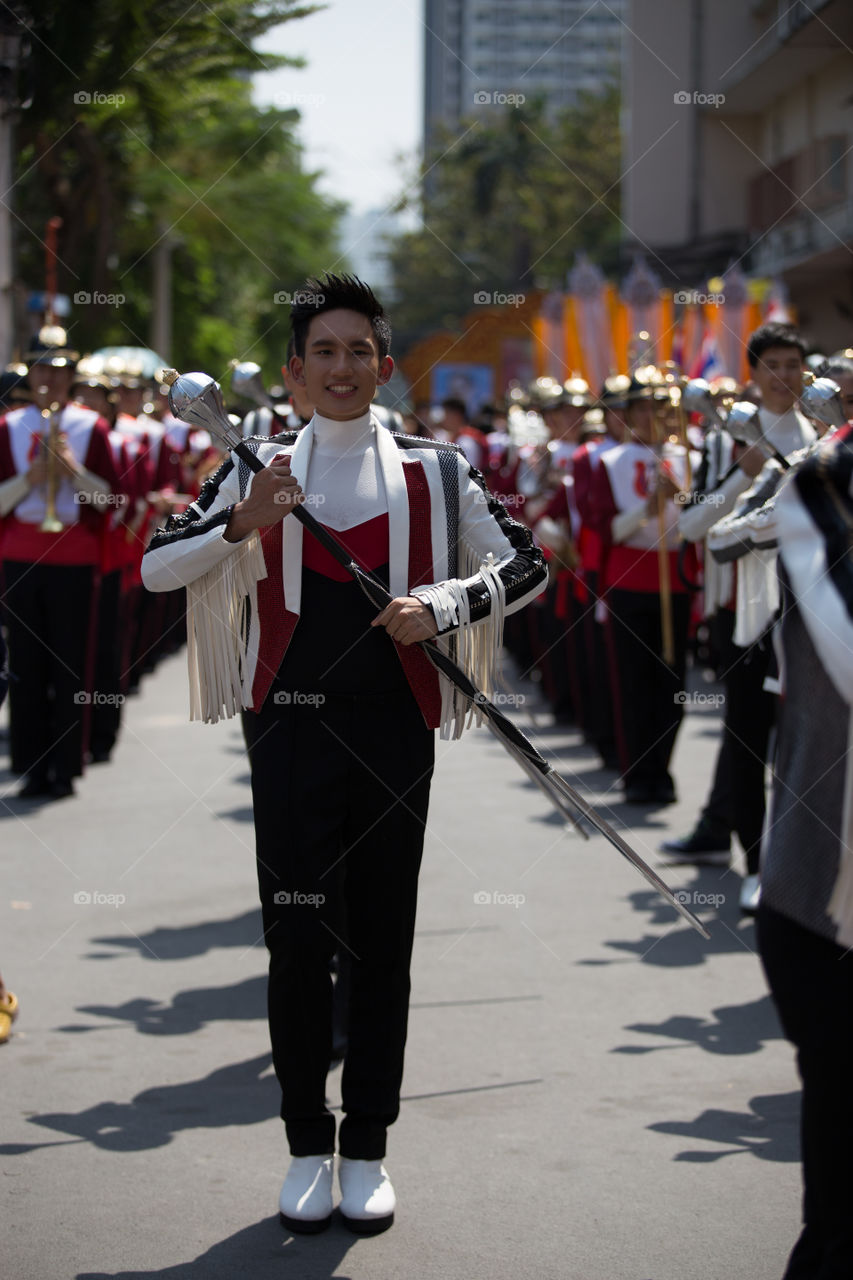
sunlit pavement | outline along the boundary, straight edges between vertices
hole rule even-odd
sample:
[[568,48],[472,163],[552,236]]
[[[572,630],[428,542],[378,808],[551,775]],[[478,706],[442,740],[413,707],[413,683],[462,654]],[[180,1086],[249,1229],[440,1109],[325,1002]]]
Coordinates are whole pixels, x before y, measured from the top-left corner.
[[[667,906],[603,838],[568,835],[547,801],[484,728],[455,743],[440,743],[422,880],[402,1115],[390,1135],[387,1164],[400,1200],[394,1229],[374,1239],[356,1239],[338,1221],[322,1236],[293,1238],[277,1221],[277,1194],[287,1161],[265,1023],[265,961],[254,875],[250,797],[239,723],[188,725],[184,659],[166,662],[127,706],[125,730],[112,764],[89,769],[76,798],[38,807],[11,801],[17,782],[1,774],[3,862],[1,973],[22,1007],[12,1038],[0,1051],[4,1101],[2,1135],[3,1240],[0,1273],[11,1280],[67,1280],[98,1276],[206,1280],[294,1278],[536,1280],[776,1280],[798,1231],[797,1082],[791,1052],[779,1032],[755,951],[753,925],[738,916],[739,870],[664,869],[655,847],[665,835],[689,829],[705,793],[716,749],[719,711],[705,704],[689,706],[674,760],[680,803],[664,810],[627,810],[574,730],[554,730],[528,683],[516,686],[526,700],[511,712],[570,779],[580,781],[645,858],[687,897],[712,934],[707,943]],[[329,1077],[330,1102],[339,1103],[339,1069]]]

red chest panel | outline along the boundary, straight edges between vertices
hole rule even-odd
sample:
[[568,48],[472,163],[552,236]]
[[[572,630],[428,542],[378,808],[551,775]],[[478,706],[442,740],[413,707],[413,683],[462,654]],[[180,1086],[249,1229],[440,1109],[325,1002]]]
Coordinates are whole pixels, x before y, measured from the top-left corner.
[[[361,567],[372,570],[389,562],[389,516],[385,513],[359,525],[343,531],[329,530],[332,535],[343,545]],[[303,566],[334,580],[343,582],[350,581],[350,575],[320,544],[306,529],[303,534]]]

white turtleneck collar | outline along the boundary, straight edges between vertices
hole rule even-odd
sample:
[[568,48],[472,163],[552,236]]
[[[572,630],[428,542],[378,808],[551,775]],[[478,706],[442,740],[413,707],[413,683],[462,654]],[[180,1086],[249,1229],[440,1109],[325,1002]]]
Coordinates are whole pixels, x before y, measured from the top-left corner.
[[312,421],[313,443],[304,490],[318,506],[314,513],[321,522],[338,532],[356,526],[387,512],[388,504],[378,454],[375,428],[369,411],[357,418],[344,421],[332,420],[316,412]]
[[330,419],[316,411],[312,419],[315,447],[320,447],[323,452],[335,451],[339,453],[364,451],[370,441],[373,430],[369,408],[364,414],[356,418],[343,421]]

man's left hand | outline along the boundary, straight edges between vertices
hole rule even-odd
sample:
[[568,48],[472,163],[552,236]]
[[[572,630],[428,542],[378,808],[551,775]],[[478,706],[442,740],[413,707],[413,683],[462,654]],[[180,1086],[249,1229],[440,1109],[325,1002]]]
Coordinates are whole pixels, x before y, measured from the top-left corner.
[[437,634],[437,625],[433,614],[429,606],[412,596],[394,598],[372,622],[371,626],[384,626],[389,636],[394,640],[402,644],[407,645],[432,638]]

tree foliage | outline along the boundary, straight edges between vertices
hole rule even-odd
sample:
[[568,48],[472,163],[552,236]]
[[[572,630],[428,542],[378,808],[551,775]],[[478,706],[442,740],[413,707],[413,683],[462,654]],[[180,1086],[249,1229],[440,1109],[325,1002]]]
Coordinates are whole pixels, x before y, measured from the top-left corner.
[[397,239],[390,252],[396,292],[395,321],[405,341],[412,341],[435,329],[456,327],[479,293],[523,294],[534,288],[561,287],[578,251],[583,249],[606,268],[617,264],[619,239],[619,93],[616,86],[600,96],[586,95],[577,106],[553,118],[540,99],[498,114],[484,111],[464,122],[456,134],[445,133],[433,155],[427,157],[422,170],[421,227]]
[[19,278],[31,289],[44,287],[44,230],[49,217],[60,216],[58,280],[60,292],[114,300],[74,306],[71,325],[75,345],[85,350],[105,344],[149,345],[154,263],[165,247],[172,257],[174,362],[220,371],[231,355],[279,363],[288,331],[287,308],[274,301],[332,258],[335,225],[341,209],[315,191],[316,175],[305,172],[295,134],[298,112],[253,106],[249,75],[296,61],[254,52],[253,43],[272,27],[315,11],[292,0],[165,0],[87,0],[86,6],[62,0],[24,0],[16,6],[21,28],[29,32],[19,78],[17,181],[13,194]]

